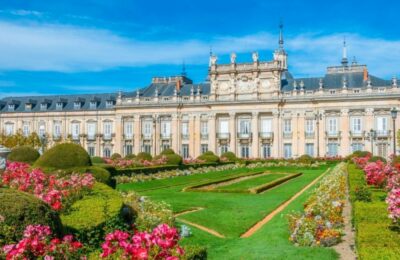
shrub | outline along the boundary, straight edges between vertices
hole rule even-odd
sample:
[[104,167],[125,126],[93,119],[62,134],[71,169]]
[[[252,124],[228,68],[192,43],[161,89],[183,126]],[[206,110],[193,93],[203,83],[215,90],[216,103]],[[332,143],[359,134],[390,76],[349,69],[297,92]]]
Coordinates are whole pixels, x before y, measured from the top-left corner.
[[205,247],[194,245],[187,245],[189,246],[184,246],[185,255],[183,257],[184,260],[206,260],[207,258],[207,248]]
[[152,158],[151,154],[145,152],[141,152],[137,154],[136,159],[139,160],[144,160],[151,161],[152,159]]
[[298,158],[297,157],[297,162],[300,163],[307,164],[311,164],[315,161],[314,160],[310,155],[303,154],[305,155],[303,155]]
[[15,148],[14,148],[8,156],[7,158],[9,161],[18,162],[23,162],[31,164],[35,162],[40,156],[39,152],[35,149],[29,146],[19,146]]
[[[7,233],[3,240],[9,242],[17,242],[22,236],[26,226],[36,224],[45,225],[50,226],[53,231],[59,236],[61,236],[63,232],[63,228],[58,214],[49,207],[49,206],[39,199],[30,194],[12,189],[4,188],[0,188],[0,215],[4,219],[2,224],[9,226],[11,228],[12,232]],[[0,234],[0,242],[2,237],[5,234]]]
[[65,176],[69,175],[73,173],[81,173],[79,174],[87,173],[91,173],[97,182],[100,182],[108,185],[111,187],[115,187],[115,181],[112,180],[110,172],[105,168],[98,166],[91,166],[89,167],[77,167],[63,170],[58,172],[60,177],[61,176]]
[[125,156],[124,159],[129,160],[135,159],[136,157],[136,155],[134,154],[129,154]]
[[197,159],[202,160],[206,162],[219,162],[219,157],[214,154],[213,152],[209,151],[206,152],[201,155],[197,157]]
[[170,149],[166,149],[161,152],[161,155],[166,155],[175,154],[174,150],[169,148]]
[[83,147],[77,144],[71,143],[64,143],[56,145],[47,151],[35,162],[34,166],[39,167],[50,167],[58,169],[65,169],[74,167],[91,166],[91,162],[90,157]]
[[386,163],[386,159],[382,157],[378,156],[373,156],[368,160],[371,162],[375,162],[380,161]]
[[372,198],[372,194],[371,192],[366,185],[363,185],[355,187],[354,193],[355,199],[356,201],[371,202]]
[[123,200],[119,193],[106,185],[101,183],[96,183],[93,188],[91,193],[86,195],[81,199],[72,204],[70,211],[62,214],[61,217],[62,222],[65,228],[68,232],[73,234],[77,237],[79,241],[86,243],[91,247],[95,247],[99,245],[103,239],[104,236],[107,231],[107,225],[112,224],[113,226],[118,225],[121,209],[123,205]]
[[98,156],[93,156],[95,157],[91,157],[91,162],[94,164],[103,164],[104,162],[103,158]]
[[118,153],[114,153],[111,155],[111,159],[113,160],[122,158],[122,156]]
[[220,157],[222,161],[228,161],[232,162],[237,160],[237,159],[236,155],[232,152],[227,152],[223,153]]
[[180,155],[176,154],[166,153],[168,154],[161,154],[153,158],[156,160],[161,159],[163,156],[166,160],[166,164],[169,165],[181,165],[183,161],[182,157]]

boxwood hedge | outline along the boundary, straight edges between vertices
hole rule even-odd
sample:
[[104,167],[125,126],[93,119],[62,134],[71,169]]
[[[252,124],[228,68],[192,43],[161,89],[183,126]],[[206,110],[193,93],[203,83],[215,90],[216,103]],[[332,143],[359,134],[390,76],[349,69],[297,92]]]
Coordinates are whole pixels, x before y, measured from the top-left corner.
[[35,162],[40,156],[39,152],[35,149],[33,147],[27,146],[20,146],[14,148],[7,157],[8,161],[19,162],[23,162],[31,164]]

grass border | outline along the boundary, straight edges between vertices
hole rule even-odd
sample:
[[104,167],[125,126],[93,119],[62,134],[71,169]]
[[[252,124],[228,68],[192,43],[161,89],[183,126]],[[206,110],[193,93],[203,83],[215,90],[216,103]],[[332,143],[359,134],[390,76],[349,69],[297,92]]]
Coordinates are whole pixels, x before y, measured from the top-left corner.
[[265,191],[275,187],[286,182],[290,180],[298,177],[302,175],[303,173],[301,172],[299,173],[294,173],[271,182],[257,186],[257,187],[249,189],[249,192],[253,194],[258,194]]

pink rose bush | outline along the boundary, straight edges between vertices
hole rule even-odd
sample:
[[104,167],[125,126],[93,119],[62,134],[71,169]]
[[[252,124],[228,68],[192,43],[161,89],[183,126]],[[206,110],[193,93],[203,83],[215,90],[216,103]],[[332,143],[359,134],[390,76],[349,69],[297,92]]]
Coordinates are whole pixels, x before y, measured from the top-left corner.
[[123,259],[141,259],[145,260],[150,259],[158,259],[177,260],[184,255],[183,249],[178,245],[179,239],[179,235],[176,229],[172,228],[165,224],[159,224],[151,233],[143,232],[138,232],[132,235],[132,234],[118,230],[115,231],[106,235],[105,241],[102,245],[102,251],[101,256],[102,258]]
[[73,174],[67,177],[60,178],[56,175],[48,175],[44,173],[39,169],[29,170],[29,164],[17,162],[8,163],[5,171],[0,174],[0,184],[22,191],[30,193],[42,200],[57,211],[63,209],[63,203],[67,202],[67,200],[75,195],[92,188],[95,182],[94,177],[90,174]]
[[400,187],[397,187],[390,190],[386,199],[387,205],[388,203],[389,218],[396,224],[400,224],[399,222],[400,220]]
[[50,227],[41,225],[28,225],[25,230],[23,237],[18,243],[6,245],[1,249],[6,259],[6,260],[33,259],[38,259],[38,258],[47,260],[62,259],[86,259],[86,257],[82,256],[82,244],[74,239],[71,235],[64,236],[62,239],[52,238],[52,232]]
[[183,164],[197,164],[204,163],[207,161],[199,159],[190,157],[188,158],[184,158],[183,160]]
[[162,158],[151,160],[152,161],[144,160],[128,159],[118,158],[114,159],[108,158],[103,158],[103,159],[105,163],[113,166],[119,169],[133,168],[136,167],[145,167],[152,166],[165,165],[167,162],[167,158],[164,156],[160,157]]
[[393,167],[389,164],[385,165],[386,164],[381,161],[376,161],[378,162],[373,162],[367,163],[363,169],[365,173],[366,180],[368,185],[372,185],[376,187],[383,187],[385,184],[388,176],[391,172]]

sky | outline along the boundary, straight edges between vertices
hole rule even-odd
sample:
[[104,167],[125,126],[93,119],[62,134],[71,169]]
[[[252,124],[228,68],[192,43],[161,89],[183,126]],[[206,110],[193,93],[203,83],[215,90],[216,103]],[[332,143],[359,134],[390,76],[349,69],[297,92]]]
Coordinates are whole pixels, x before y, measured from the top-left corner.
[[184,63],[188,77],[198,83],[203,82],[207,75],[210,47],[220,63],[228,62],[230,53],[237,52],[237,62],[251,61],[251,52],[258,51],[261,60],[272,60],[272,53],[278,46],[279,22],[284,22],[285,49],[289,56],[289,71],[296,77],[323,76],[327,66],[340,64],[343,41],[346,37],[349,60],[356,58],[359,64],[367,64],[370,74],[388,79],[395,75],[400,76],[400,29],[398,17],[400,5],[397,1],[344,1],[296,0],[292,1],[216,0],[189,1],[81,0],[0,0],[0,97],[44,94],[99,93],[123,91],[130,91],[149,85],[153,76],[167,76],[180,74]]

